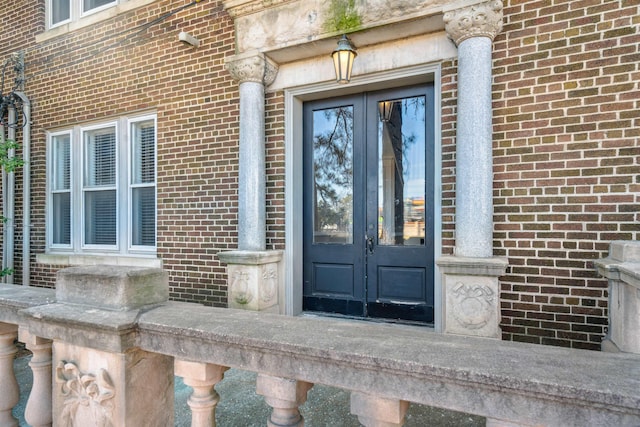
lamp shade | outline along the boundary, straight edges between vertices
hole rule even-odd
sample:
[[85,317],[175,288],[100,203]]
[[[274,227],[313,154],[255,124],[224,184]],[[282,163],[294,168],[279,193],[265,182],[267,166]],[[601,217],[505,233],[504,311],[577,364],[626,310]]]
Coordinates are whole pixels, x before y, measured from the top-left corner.
[[379,109],[380,119],[383,122],[389,122],[391,119],[391,117],[393,110],[395,102],[393,101],[381,101],[378,105]]
[[357,55],[357,52],[345,34],[339,39],[337,48],[333,51],[332,56],[334,64],[337,82],[342,84],[350,82],[352,69],[354,59]]

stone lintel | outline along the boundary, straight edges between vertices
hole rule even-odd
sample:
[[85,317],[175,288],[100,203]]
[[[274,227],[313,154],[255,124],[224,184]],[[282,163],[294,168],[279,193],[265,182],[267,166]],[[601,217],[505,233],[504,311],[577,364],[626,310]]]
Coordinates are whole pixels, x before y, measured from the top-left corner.
[[265,251],[247,251],[239,250],[237,251],[227,251],[218,253],[218,257],[223,263],[245,265],[261,265],[280,262],[284,252],[279,250]]
[[154,268],[111,266],[92,266],[72,267],[59,270],[56,285],[56,295],[58,302],[85,305],[110,310],[129,310],[161,303],[167,301],[169,296],[168,275],[163,270]]
[[498,277],[504,275],[509,261],[505,258],[496,257],[486,258],[478,258],[451,256],[441,256],[436,262],[439,267],[441,272],[445,274],[457,275],[484,276]]
[[[355,2],[350,14],[356,24],[349,28],[340,28],[337,23],[340,17],[335,17],[335,9],[330,2],[323,0],[229,0],[224,2],[224,8],[234,19],[235,23],[237,52],[259,51],[266,53],[278,63],[283,63],[321,55],[329,56],[340,36],[348,32],[354,44],[359,47],[371,46],[407,37],[444,30],[442,16],[444,7],[449,3],[445,0],[364,0]],[[464,0],[459,3],[460,7],[476,4],[479,0]]]

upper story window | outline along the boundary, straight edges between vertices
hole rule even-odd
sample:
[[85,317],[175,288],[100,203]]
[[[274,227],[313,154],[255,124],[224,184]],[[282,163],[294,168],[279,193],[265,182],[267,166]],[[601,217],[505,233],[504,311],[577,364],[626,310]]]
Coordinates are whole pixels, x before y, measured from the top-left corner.
[[122,0],[47,0],[47,9],[49,12],[49,28],[71,21],[74,21],[88,14],[96,12],[115,5]]
[[156,123],[155,115],[130,118],[122,118],[116,121],[89,126],[78,126],[48,135],[48,184],[47,247],[50,252],[59,252],[112,254],[155,254],[156,240]]

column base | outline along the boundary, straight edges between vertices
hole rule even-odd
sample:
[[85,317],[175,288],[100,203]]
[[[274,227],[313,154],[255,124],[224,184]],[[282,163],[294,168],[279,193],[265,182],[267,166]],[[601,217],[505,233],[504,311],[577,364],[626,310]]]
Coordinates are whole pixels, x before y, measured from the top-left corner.
[[500,289],[498,277],[504,274],[508,264],[505,258],[470,258],[451,256],[445,256],[436,261],[443,275],[443,333],[501,339],[500,320]]
[[221,261],[227,264],[227,271],[228,307],[232,308],[259,311],[265,311],[278,313],[280,309],[279,299],[279,290],[281,286],[280,262],[282,258],[282,251],[239,251],[220,252],[218,256]]

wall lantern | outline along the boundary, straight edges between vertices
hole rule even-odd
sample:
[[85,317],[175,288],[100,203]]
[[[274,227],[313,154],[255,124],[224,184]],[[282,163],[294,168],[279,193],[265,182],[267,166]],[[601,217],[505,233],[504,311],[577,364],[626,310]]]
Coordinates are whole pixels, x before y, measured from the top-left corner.
[[395,102],[396,101],[382,101],[378,104],[379,108],[380,120],[385,123],[390,121],[394,106]]
[[356,48],[350,43],[352,42],[344,34],[338,42],[337,48],[333,51],[332,55],[334,63],[336,75],[336,79],[338,83],[343,84],[350,83],[352,68],[354,59],[357,55]]

